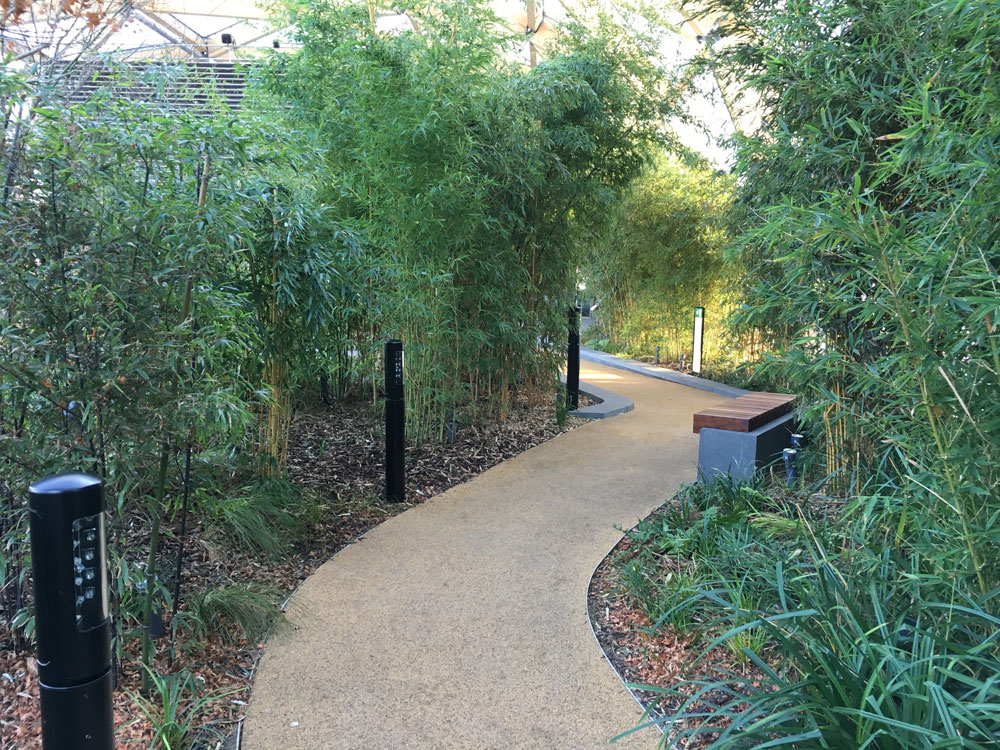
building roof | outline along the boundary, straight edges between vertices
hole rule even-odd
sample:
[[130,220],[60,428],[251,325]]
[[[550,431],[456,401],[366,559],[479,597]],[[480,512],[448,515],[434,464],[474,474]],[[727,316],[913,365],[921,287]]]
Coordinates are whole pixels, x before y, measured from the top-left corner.
[[246,83],[246,71],[243,65],[229,61],[192,58],[179,61],[161,60],[112,63],[106,60],[85,60],[66,67],[65,85],[71,102],[84,102],[95,96],[100,89],[109,88],[121,97],[136,101],[163,103],[173,108],[204,112],[229,110],[234,112],[239,109],[245,93]]
[[[72,18],[59,10],[68,5],[60,0],[35,0],[35,5],[49,7],[50,17],[38,17],[41,22],[8,24],[0,28],[0,42],[15,49],[18,57],[73,59],[84,49],[83,40],[89,40],[92,47],[140,70],[151,62],[192,61],[186,72],[178,72],[169,85],[170,100],[180,106],[239,108],[245,80],[237,61],[250,61],[275,47],[292,52],[297,47],[292,28],[281,28],[252,0],[148,0],[140,7],[123,2],[124,12],[91,29],[86,19]],[[518,62],[528,66],[546,57],[547,45],[568,17],[594,11],[579,0],[492,0],[494,10],[513,33],[524,33],[524,42],[513,55]],[[676,31],[660,51],[666,65],[680,65],[705,50],[703,44],[711,35],[711,18],[698,22],[686,17],[668,3],[663,5]],[[734,125],[727,101],[733,98],[709,77],[698,82],[689,99],[694,115],[708,124],[716,136],[732,132]],[[731,152],[683,123],[674,123],[681,140],[721,164],[731,161]],[[111,80],[97,63],[87,63],[77,80],[81,95]],[[378,28],[388,31],[415,27],[414,19],[403,10],[381,13],[376,20]],[[128,96],[139,99],[166,95],[141,84],[142,74],[132,86]],[[736,126],[747,131],[746,122]]]

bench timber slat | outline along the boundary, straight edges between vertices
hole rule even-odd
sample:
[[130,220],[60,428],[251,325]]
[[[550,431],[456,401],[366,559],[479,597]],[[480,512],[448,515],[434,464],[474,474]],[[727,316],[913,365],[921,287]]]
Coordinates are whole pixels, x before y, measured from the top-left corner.
[[797,396],[789,394],[755,392],[738,397],[694,414],[694,432],[699,434],[699,477],[709,482],[720,473],[737,479],[749,479],[757,471],[780,460],[783,448],[788,447],[794,424],[793,409]]
[[751,432],[765,424],[791,411],[797,396],[789,394],[760,392],[747,394],[717,405],[694,414],[693,432],[697,434],[705,427],[738,432]]

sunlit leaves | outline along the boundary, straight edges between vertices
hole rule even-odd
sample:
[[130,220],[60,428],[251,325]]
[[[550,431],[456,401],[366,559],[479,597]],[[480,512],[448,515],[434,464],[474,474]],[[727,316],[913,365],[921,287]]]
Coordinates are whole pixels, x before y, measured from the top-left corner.
[[660,140],[660,107],[654,95],[659,70],[627,45],[615,44],[612,31],[582,29],[553,57],[527,72],[505,58],[509,33],[494,21],[488,2],[434,2],[407,7],[416,29],[395,34],[373,31],[365,3],[349,3],[337,8],[299,3],[293,10],[303,51],[291,59],[275,58],[267,84],[290,111],[291,121],[316,133],[324,145],[328,175],[318,192],[338,220],[355,229],[370,275],[343,330],[370,373],[379,338],[402,337],[408,344],[409,403],[416,438],[440,429],[445,414],[458,406],[503,410],[514,385],[550,385],[558,355],[539,343],[564,339],[565,310],[574,289],[582,239],[606,222],[621,189],[638,174],[652,144]]

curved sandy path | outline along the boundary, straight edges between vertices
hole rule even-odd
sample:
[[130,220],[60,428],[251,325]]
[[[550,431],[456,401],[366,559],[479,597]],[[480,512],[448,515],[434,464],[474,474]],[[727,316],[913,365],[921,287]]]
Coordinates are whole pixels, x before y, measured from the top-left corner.
[[[290,626],[271,638],[259,668],[244,729],[243,750],[396,749],[605,748],[609,738],[633,726],[642,713],[605,660],[588,624],[586,600],[589,575],[621,535],[614,526],[628,527],[664,501],[682,482],[694,479],[698,438],[691,431],[692,413],[718,402],[720,396],[583,362],[582,379],[634,399],[634,412],[587,424],[535,448],[376,527],[360,542],[342,550],[306,581],[291,600]],[[617,748],[654,748],[660,735],[648,729],[613,745]]]

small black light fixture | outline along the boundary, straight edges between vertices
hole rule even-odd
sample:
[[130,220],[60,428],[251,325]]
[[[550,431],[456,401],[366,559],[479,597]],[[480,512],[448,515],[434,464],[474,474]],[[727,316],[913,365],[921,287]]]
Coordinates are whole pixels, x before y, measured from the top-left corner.
[[161,639],[165,636],[162,612],[162,607],[158,603],[153,606],[150,616],[149,631],[150,637],[154,639]]
[[234,37],[229,33],[223,33],[221,36],[221,42],[225,45],[235,46],[236,43]]
[[274,39],[272,43],[274,49],[279,49],[280,47],[280,43],[278,39]]
[[798,450],[794,448],[785,448],[783,451],[783,459],[785,467],[787,483],[789,487],[794,487],[798,479],[798,466],[797,462],[798,454]]
[[703,341],[705,314],[705,307],[694,307],[694,314],[693,343],[693,350],[691,360],[691,369],[693,374],[698,375],[701,373],[702,365]]

